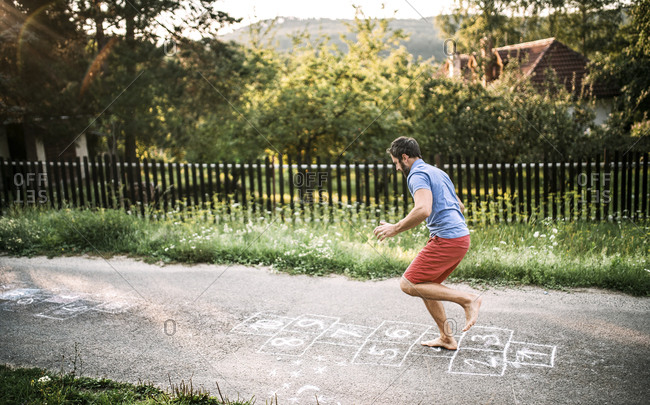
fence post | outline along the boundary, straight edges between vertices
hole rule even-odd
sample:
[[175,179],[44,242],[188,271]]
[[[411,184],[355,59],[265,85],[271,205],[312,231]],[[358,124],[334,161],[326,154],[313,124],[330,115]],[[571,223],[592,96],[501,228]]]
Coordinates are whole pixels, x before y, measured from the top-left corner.
[[564,165],[564,156],[562,156],[562,160],[560,162],[560,195],[562,196],[560,199],[560,219],[566,218],[566,179],[566,173]]
[[634,163],[635,167],[634,186],[635,193],[634,200],[634,219],[639,219],[641,212],[641,201],[640,179],[641,171],[640,152],[636,151],[638,152],[634,152]]
[[627,187],[626,185],[627,194],[626,198],[628,218],[632,219],[634,214],[633,209],[633,200],[632,202],[633,194],[633,152],[628,152],[627,155],[628,155],[626,168],[627,174]]
[[326,177],[328,197],[327,204],[330,217],[331,218],[333,214],[333,190],[331,174],[332,174],[331,167],[331,161],[330,157],[327,157],[326,162]]
[[162,207],[163,213],[162,217],[166,219],[166,215],[168,206],[168,199],[167,186],[165,168],[165,163],[162,159],[159,163],[160,178],[161,182],[161,191],[160,196],[162,200]]
[[264,160],[265,168],[266,191],[267,196],[266,207],[267,213],[270,212],[272,213],[272,195],[271,182],[270,163],[267,155]]
[[[284,209],[284,182],[283,161],[283,154],[279,154],[278,156],[279,162],[278,161],[279,168],[278,166],[279,172],[279,180],[280,200],[280,207]],[[282,211],[282,212],[284,216],[284,211]]]
[[[481,210],[482,201],[481,196],[481,181],[480,176],[479,161],[478,156],[475,156],[474,161],[475,168],[474,169],[474,174],[475,188],[476,192],[475,194],[476,206],[476,210],[475,214],[480,214]],[[479,222],[478,218],[475,217],[475,222]]]
[[289,154],[287,155],[288,169],[288,176],[289,186],[290,198],[289,202],[291,213],[291,219],[295,219],[294,211],[295,207],[294,198],[294,182],[292,166],[291,155]]
[[648,216],[648,197],[649,199],[648,192],[648,153],[646,152],[643,156],[643,188],[642,193],[643,197],[642,204],[642,211],[645,219],[647,220]]
[[497,163],[495,160],[492,166],[492,198],[495,203],[494,208],[494,214],[495,222],[503,220],[502,219],[499,208],[498,197],[499,196],[498,189],[498,180]]
[[136,179],[138,187],[138,199],[140,207],[140,212],[143,218],[145,218],[145,209],[144,192],[143,188],[144,188],[142,176],[142,172],[141,168],[140,159],[136,159]]

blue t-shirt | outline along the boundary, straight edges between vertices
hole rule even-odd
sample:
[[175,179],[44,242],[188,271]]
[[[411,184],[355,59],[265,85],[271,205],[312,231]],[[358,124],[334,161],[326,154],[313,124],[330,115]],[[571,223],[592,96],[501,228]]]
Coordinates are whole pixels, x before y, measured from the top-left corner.
[[431,213],[427,219],[426,223],[432,237],[436,236],[449,239],[461,237],[470,234],[469,230],[466,225],[464,216],[461,211],[459,203],[456,197],[455,188],[448,175],[443,171],[418,159],[413,164],[408,175],[407,180],[409,190],[413,196],[417,190],[424,188],[429,189],[432,193],[433,201]]

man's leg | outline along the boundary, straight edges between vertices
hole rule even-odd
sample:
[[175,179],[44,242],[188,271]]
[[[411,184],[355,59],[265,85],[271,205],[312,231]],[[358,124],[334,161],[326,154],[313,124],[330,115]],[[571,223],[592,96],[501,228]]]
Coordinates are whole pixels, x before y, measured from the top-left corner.
[[451,289],[441,284],[435,283],[424,283],[414,284],[404,277],[401,277],[400,286],[403,291],[408,294],[415,297],[420,297],[427,300],[442,301],[449,301],[454,302],[462,306],[465,312],[466,318],[466,324],[462,331],[464,332],[470,329],[476,323],[480,306],[482,300],[480,296]]
[[435,320],[440,332],[440,337],[433,340],[420,342],[423,345],[433,347],[442,347],[451,350],[457,350],[457,343],[453,336],[453,331],[447,321],[445,310],[443,304],[439,301],[423,299],[424,302],[429,312]]

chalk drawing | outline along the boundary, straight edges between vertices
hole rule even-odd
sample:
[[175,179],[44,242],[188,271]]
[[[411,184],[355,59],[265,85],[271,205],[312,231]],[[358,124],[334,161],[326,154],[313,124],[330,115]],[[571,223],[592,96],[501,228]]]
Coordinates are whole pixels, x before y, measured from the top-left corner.
[[0,293],[0,310],[13,312],[24,311],[31,313],[36,317],[55,320],[66,320],[91,311],[113,314],[117,314],[125,312],[135,306],[125,301],[105,301],[95,296],[70,292],[56,292],[46,291],[36,288],[13,288]]
[[[282,356],[301,357],[311,351],[310,357],[320,363],[333,364],[343,367],[354,365],[368,365],[402,367],[409,356],[420,356],[432,358],[446,358],[449,362],[447,373],[488,376],[503,376],[508,365],[518,368],[525,366],[554,368],[557,346],[523,342],[513,340],[514,330],[505,328],[476,325],[456,338],[459,348],[455,351],[421,346],[420,341],[436,339],[440,335],[432,325],[384,320],[376,328],[340,322],[340,318],[321,315],[303,315],[293,318],[280,316],[270,313],[258,312],[234,327],[231,331],[269,337],[256,352]],[[326,367],[314,367],[316,374],[325,374]],[[346,352],[349,357],[345,359]]]

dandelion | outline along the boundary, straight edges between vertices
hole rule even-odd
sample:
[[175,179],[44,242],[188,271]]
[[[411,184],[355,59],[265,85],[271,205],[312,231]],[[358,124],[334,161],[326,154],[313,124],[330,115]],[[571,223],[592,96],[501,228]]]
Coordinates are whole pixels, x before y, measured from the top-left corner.
[[552,228],[552,230],[553,234],[557,234],[558,232],[559,231],[555,228]]
[[538,238],[540,234],[537,230],[533,235],[534,238]]

